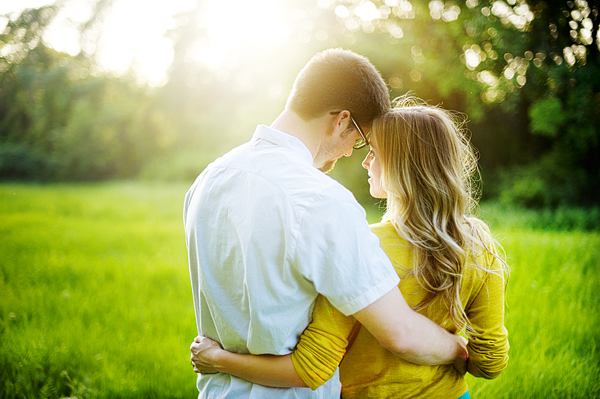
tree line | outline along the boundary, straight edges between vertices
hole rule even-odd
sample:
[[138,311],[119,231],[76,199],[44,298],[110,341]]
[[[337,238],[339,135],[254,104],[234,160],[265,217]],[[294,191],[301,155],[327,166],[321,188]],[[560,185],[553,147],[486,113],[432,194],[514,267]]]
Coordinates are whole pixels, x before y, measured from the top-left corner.
[[[25,10],[9,19],[0,37],[0,178],[45,181],[72,181],[132,178],[192,179],[210,160],[247,139],[258,117],[266,124],[284,104],[285,94],[298,70],[315,51],[330,47],[346,47],[365,55],[379,68],[394,98],[410,91],[431,103],[466,113],[473,144],[478,149],[484,181],[484,195],[533,207],[554,207],[562,205],[594,205],[600,202],[600,64],[598,30],[599,6],[585,1],[529,0],[469,0],[462,2],[413,0],[323,1],[293,0],[289,6],[302,10],[309,25],[300,20],[290,29],[311,39],[280,50],[285,67],[278,78],[284,95],[272,96],[266,77],[256,77],[253,87],[242,90],[233,77],[248,73],[247,65],[237,65],[230,73],[230,79],[216,79],[215,72],[185,59],[196,39],[207,37],[196,24],[203,12],[203,2],[179,18],[180,23],[171,31],[175,54],[166,85],[157,88],[138,84],[133,73],[115,77],[98,69],[94,55],[83,52],[75,56],[57,52],[45,44],[42,34],[61,9],[58,5]],[[333,174],[358,193],[365,185],[358,159],[341,161]],[[94,18],[100,17],[111,1],[99,0]],[[91,22],[80,27],[83,34]]]

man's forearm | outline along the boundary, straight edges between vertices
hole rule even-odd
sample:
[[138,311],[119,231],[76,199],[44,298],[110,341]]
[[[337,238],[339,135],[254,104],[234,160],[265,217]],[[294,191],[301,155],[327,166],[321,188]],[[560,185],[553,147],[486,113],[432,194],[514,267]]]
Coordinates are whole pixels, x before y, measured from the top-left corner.
[[413,311],[406,303],[399,290],[395,288],[381,298],[354,315],[359,322],[370,331],[377,340],[386,348],[398,356],[413,363],[427,365],[453,364],[462,371],[466,366],[466,361],[468,354],[465,341],[460,337],[448,332],[429,319]]
[[458,336],[447,331],[426,317],[411,310],[411,314],[407,318],[404,330],[398,338],[398,342],[394,342],[389,349],[396,355],[412,363],[424,365],[433,365],[452,364],[462,358],[466,362],[468,355],[466,348],[466,343]]

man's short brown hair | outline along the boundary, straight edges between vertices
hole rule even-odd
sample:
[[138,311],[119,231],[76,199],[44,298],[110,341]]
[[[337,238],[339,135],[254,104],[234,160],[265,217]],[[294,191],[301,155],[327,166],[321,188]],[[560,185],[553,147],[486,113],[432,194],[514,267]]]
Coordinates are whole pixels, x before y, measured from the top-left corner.
[[391,108],[388,89],[380,74],[368,59],[351,51],[337,48],[326,50],[316,54],[298,74],[287,102],[286,107],[294,112],[304,119],[308,120],[319,117],[330,111],[348,110],[359,124],[369,126],[374,119],[387,111]]

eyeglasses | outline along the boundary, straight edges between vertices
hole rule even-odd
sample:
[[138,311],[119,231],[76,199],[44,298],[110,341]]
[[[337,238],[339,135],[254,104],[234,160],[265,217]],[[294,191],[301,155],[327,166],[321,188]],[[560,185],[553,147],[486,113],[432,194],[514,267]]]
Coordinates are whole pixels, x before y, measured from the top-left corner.
[[[364,134],[362,130],[358,124],[350,114],[350,118],[355,127],[358,131],[361,137],[360,139],[356,140],[353,146],[354,149],[360,149],[368,145],[368,139],[367,135]],[[341,113],[343,111],[334,111],[329,114],[334,115]]]

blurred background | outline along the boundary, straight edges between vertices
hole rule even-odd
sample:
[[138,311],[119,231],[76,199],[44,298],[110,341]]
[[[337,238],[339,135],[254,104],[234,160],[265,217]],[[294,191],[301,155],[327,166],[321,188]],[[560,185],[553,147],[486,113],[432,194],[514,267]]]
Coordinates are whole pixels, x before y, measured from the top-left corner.
[[[410,92],[433,104],[467,115],[466,127],[480,158],[482,205],[478,211],[503,246],[512,269],[507,294],[505,323],[511,337],[510,365],[500,378],[490,381],[466,377],[474,398],[600,398],[600,111],[599,2],[544,0],[67,0],[0,0],[0,399],[190,398],[198,395],[189,361],[189,346],[196,332],[181,214],[186,189],[209,162],[250,138],[257,124],[270,124],[283,108],[296,74],[316,52],[333,47],[349,48],[369,58],[381,72],[394,98]],[[380,220],[383,207],[368,195],[367,172],[360,166],[367,150],[356,150],[354,156],[341,159],[330,174],[351,189],[365,208],[370,223]]]
[[[547,0],[469,0],[465,1],[419,0],[175,0],[163,1],[125,0],[2,0],[0,10],[0,179],[52,182],[127,179],[192,181],[210,161],[250,138],[257,123],[270,124],[283,108],[296,74],[315,52],[332,47],[349,48],[369,58],[380,70],[394,98],[410,91],[432,104],[467,114],[467,127],[480,156],[484,197],[529,207],[591,206],[600,202],[600,106],[599,7],[596,2]],[[341,161],[331,174],[356,193],[359,202],[369,201],[365,175],[360,165],[364,153]]]

